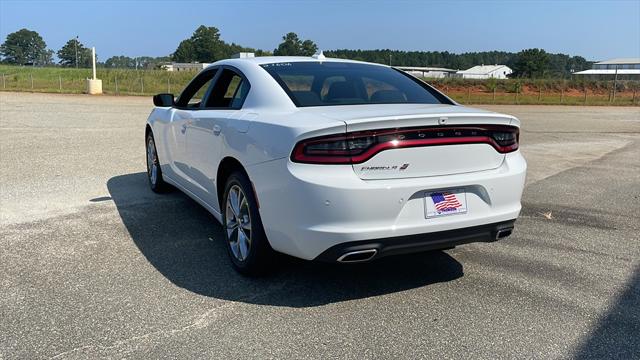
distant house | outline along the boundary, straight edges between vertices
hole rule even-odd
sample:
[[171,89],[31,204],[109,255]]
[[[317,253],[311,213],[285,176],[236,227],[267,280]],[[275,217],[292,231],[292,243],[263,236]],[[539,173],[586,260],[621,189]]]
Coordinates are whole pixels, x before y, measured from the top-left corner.
[[504,79],[513,72],[508,66],[504,65],[478,65],[480,66],[475,66],[469,69],[456,72],[455,77],[458,77],[468,79],[490,79],[488,78]]
[[576,72],[572,74],[582,77],[584,77],[595,80],[610,80],[616,78],[622,80],[640,80],[640,58],[618,58],[594,63],[592,69]]

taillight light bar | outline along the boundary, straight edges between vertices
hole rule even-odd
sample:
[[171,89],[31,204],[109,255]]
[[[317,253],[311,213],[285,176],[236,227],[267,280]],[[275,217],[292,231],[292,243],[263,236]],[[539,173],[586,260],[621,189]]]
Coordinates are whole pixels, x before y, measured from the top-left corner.
[[484,125],[480,126],[469,126],[387,129],[352,132],[306,139],[297,143],[291,155],[292,162],[316,164],[356,164],[365,162],[380,152],[391,149],[432,146],[464,144],[488,144],[501,153],[509,153],[518,149],[519,137],[519,129],[513,126],[501,125]]

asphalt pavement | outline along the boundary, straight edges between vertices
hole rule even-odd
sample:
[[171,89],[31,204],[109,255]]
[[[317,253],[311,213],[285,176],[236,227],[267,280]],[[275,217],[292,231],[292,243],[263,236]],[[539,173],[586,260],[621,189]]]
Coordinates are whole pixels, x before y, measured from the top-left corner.
[[152,104],[150,98],[0,93],[0,359],[47,358],[452,358],[640,358],[640,107],[490,106],[486,108],[515,115],[522,119],[521,148],[530,165],[522,212],[512,236],[496,243],[463,245],[452,250],[388,258],[362,265],[346,266],[311,263],[283,257],[273,275],[252,279],[235,274],[226,255],[220,226],[203,208],[177,191],[160,196],[149,191],[144,172],[144,123]]

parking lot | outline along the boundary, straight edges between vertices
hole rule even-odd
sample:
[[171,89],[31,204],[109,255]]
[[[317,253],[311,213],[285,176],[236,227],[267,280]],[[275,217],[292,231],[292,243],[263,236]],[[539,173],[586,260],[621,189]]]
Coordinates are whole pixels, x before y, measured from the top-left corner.
[[640,107],[488,106],[483,107],[517,116],[522,120],[521,149],[530,164],[522,211],[513,236],[497,243],[465,245],[452,250],[389,258],[357,267],[309,263],[285,258],[272,276],[255,279],[238,276],[229,264],[220,227],[204,209],[177,191],[159,196],[147,189],[144,158],[144,123],[152,105],[150,98],[16,93],[0,93],[0,359],[27,358],[247,358],[587,358],[638,358],[640,349]]

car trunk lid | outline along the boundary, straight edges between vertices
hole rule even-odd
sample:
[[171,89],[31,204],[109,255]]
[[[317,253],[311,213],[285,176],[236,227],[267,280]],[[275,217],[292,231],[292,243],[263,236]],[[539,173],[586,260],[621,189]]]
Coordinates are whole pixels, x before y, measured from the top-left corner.
[[501,165],[505,156],[502,148],[498,149],[492,137],[494,133],[516,122],[513,117],[459,106],[441,105],[378,105],[356,110],[353,106],[345,107],[344,111],[327,112],[323,115],[346,122],[347,136],[355,146],[369,146],[369,151],[352,157],[353,170],[360,178],[370,180],[448,175],[494,169]]

